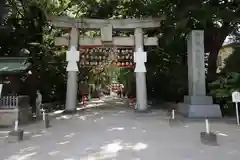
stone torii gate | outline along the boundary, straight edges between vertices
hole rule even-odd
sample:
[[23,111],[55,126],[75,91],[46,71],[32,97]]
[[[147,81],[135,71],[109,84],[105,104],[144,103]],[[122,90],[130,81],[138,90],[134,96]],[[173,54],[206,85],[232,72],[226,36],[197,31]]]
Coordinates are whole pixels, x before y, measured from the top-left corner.
[[[161,19],[117,19],[112,20],[94,19],[84,19],[86,18],[75,19],[67,17],[49,17],[49,19],[53,25],[57,27],[70,29],[70,37],[57,37],[55,40],[55,45],[62,46],[76,47],[83,46],[100,46],[109,45],[121,47],[122,46],[135,46],[135,50],[139,55],[142,52],[137,52],[139,48],[144,48],[143,46],[157,46],[157,37],[148,37],[144,36],[143,29],[155,28],[160,27],[160,23]],[[199,31],[195,30],[190,33],[188,40],[188,73],[189,95],[184,97],[184,103],[179,104],[178,107],[180,112],[189,117],[220,117],[221,113],[219,105],[214,105],[213,102],[212,97],[206,96],[205,73],[205,67],[203,35],[203,31]],[[68,74],[67,88],[66,105],[66,112],[75,112],[77,99],[77,71],[69,71]],[[137,104],[137,111],[147,111],[147,106],[146,81],[146,76],[144,72],[136,72]],[[101,37],[79,37],[79,29],[97,30],[101,30]],[[134,37],[112,37],[112,30],[134,30]]]
[[[160,27],[160,19],[128,19],[114,20],[92,19],[87,19],[83,18],[79,19],[74,19],[67,17],[50,17],[52,24],[57,27],[71,29],[69,37],[57,37],[55,40],[55,45],[60,46],[66,46],[73,47],[86,46],[90,47],[107,45],[121,47],[121,46],[128,47],[135,47],[136,53],[139,48],[144,48],[144,46],[158,46],[158,41],[156,37],[150,37],[144,36],[143,29],[155,28]],[[73,112],[76,110],[77,94],[77,71],[69,71],[68,74],[67,86],[66,107],[66,112]],[[137,94],[137,110],[142,112],[147,110],[147,105],[146,82],[146,76],[144,72],[136,72]],[[96,30],[101,30],[101,36],[97,37],[85,37],[79,36],[79,29]],[[134,36],[130,37],[112,37],[113,30],[134,30]],[[137,53],[141,55],[141,52]]]

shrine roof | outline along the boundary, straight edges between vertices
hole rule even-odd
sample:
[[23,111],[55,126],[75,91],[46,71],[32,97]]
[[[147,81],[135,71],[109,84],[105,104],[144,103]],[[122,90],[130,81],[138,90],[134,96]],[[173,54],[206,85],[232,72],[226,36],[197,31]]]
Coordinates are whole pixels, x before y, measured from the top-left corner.
[[0,57],[0,74],[9,73],[18,73],[26,70],[30,67],[30,63],[27,62],[27,57]]

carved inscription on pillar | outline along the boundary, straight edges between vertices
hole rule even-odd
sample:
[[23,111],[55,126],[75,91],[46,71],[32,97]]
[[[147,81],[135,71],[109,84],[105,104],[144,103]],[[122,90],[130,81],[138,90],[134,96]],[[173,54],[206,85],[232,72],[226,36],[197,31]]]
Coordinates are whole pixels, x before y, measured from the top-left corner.
[[191,76],[188,82],[192,84],[192,88],[191,92],[192,96],[198,96],[205,95],[205,69],[204,48],[203,35],[203,31],[194,30],[190,35],[191,37],[191,42],[187,45],[191,45],[191,49],[188,54],[190,55],[191,59],[188,65]]
[[195,41],[195,52],[194,50],[195,54],[194,52],[195,56],[195,62],[196,72],[193,74],[195,74],[195,78],[197,79],[195,79],[198,84],[202,82],[200,82],[200,78],[202,75],[201,76],[202,62],[201,63],[202,56],[202,51],[201,47],[202,47],[201,43],[201,39],[200,35],[201,36],[199,32],[195,32],[195,36],[194,34],[195,38],[194,37]]
[[112,25],[109,24],[107,25],[106,26],[101,28],[101,41],[104,42],[112,42]]

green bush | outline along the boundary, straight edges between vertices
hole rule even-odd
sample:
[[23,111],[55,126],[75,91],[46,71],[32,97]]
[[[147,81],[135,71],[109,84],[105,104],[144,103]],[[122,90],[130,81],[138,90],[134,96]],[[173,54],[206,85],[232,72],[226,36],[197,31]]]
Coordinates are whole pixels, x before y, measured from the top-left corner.
[[210,93],[214,98],[215,103],[219,104],[221,108],[222,112],[224,116],[231,116],[235,115],[235,108],[232,102],[232,98],[231,95],[233,91],[240,91],[240,74],[235,72],[230,73],[224,74],[223,74],[215,81],[213,83],[209,84]]

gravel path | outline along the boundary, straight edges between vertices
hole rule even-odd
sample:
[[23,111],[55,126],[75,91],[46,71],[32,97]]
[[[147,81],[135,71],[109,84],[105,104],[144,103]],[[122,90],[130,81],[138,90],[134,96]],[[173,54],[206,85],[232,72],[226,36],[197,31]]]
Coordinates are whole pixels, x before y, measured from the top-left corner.
[[233,124],[226,123],[226,121],[215,121],[211,123],[211,128],[218,136],[218,146],[206,146],[200,143],[200,132],[204,130],[204,123],[200,120],[186,120],[178,126],[173,127],[169,126],[167,114],[162,111],[154,111],[153,113],[143,114],[135,113],[130,109],[127,108],[117,100],[114,101],[109,99],[104,102],[103,107],[89,109],[72,116],[60,115],[55,118],[51,121],[52,127],[46,130],[43,128],[41,123],[36,124],[24,127],[25,133],[24,141],[16,143],[9,143],[6,138],[7,130],[0,130],[0,159],[3,160],[64,160],[204,160],[239,160],[240,154],[240,129]]

